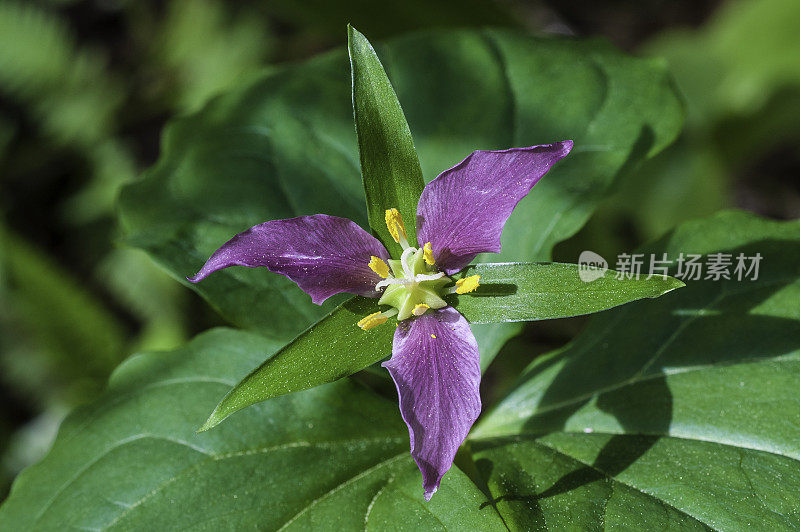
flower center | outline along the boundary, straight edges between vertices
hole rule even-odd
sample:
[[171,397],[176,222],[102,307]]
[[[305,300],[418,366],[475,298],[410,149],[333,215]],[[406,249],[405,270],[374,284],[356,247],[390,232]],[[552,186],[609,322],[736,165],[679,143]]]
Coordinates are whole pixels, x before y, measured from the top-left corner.
[[388,260],[393,276],[387,278],[376,284],[376,290],[386,288],[378,304],[388,305],[397,309],[397,320],[404,320],[414,315],[419,316],[429,309],[439,309],[448,305],[441,296],[445,293],[444,287],[453,282],[450,278],[430,267],[425,260],[425,251],[408,246],[404,251],[400,260]]
[[475,290],[478,286],[479,276],[475,275],[458,280],[454,287],[444,288],[453,281],[443,273],[436,270],[430,241],[419,249],[408,246],[406,232],[398,209],[387,209],[386,214],[386,224],[394,240],[404,248],[400,260],[389,260],[388,264],[378,257],[372,256],[368,266],[384,279],[375,285],[376,292],[385,289],[378,303],[394,307],[387,311],[373,313],[358,322],[359,327],[366,330],[386,322],[389,317],[396,315],[398,321],[414,316],[420,316],[430,309],[438,309],[448,306],[442,296],[452,293],[463,294]]

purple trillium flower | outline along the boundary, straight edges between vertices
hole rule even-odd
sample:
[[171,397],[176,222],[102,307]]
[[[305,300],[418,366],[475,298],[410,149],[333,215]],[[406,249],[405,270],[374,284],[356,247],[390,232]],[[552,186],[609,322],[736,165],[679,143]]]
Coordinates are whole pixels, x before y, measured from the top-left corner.
[[404,248],[400,260],[392,260],[381,242],[349,219],[321,214],[265,222],[238,234],[216,251],[190,281],[196,283],[218,270],[231,266],[263,267],[290,278],[318,304],[334,294],[345,292],[367,297],[380,297],[378,303],[392,308],[367,316],[357,323],[364,330],[381,325],[394,316],[399,322],[393,338],[392,358],[384,363],[397,387],[402,417],[409,429],[411,453],[423,475],[424,496],[427,501],[434,494],[481,409],[479,386],[481,377],[477,342],[466,319],[442,298],[451,293],[465,294],[479,287],[479,275],[459,279],[454,286],[450,276],[466,267],[481,252],[501,252],[501,230],[517,204],[552,166],[571,152],[572,140],[545,145],[496,151],[474,151],[461,163],[443,172],[423,189],[417,208],[418,241],[425,243],[420,249],[409,246],[400,212],[393,208],[386,211],[386,224],[394,240]]

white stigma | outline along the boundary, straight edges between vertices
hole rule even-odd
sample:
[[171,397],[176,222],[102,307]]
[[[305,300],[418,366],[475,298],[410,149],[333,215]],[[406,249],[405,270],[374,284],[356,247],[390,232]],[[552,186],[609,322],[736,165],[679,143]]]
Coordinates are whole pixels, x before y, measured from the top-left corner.
[[414,275],[413,271],[410,266],[408,261],[411,255],[417,252],[417,248],[409,247],[403,250],[401,257],[401,264],[406,278],[412,278]]

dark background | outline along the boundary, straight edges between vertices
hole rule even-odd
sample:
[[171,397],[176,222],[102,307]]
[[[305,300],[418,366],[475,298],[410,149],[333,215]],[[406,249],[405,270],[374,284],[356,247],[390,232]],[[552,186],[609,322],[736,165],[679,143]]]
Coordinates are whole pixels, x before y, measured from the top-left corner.
[[[679,222],[730,207],[743,208],[782,220],[800,216],[800,25],[800,3],[795,0],[653,0],[592,2],[569,0],[535,2],[472,0],[382,2],[173,0],[161,2],[141,0],[0,0],[0,497],[4,497],[15,473],[45,453],[65,412],[96,395],[116,364],[137,349],[172,349],[196,333],[222,322],[198,297],[162,272],[142,253],[116,245],[114,205],[118,189],[158,159],[161,128],[171,117],[197,110],[212,96],[282,62],[301,60],[345,43],[345,23],[351,22],[373,41],[424,28],[471,26],[508,26],[532,33],[601,36],[633,54],[666,58],[687,104],[686,131],[668,151],[621,178],[618,187],[579,234],[556,248],[555,259],[575,263],[582,248],[613,256],[655,238]],[[565,344],[584,323],[579,318],[530,324],[522,340],[511,341],[483,379],[486,404],[498,396],[534,355]]]

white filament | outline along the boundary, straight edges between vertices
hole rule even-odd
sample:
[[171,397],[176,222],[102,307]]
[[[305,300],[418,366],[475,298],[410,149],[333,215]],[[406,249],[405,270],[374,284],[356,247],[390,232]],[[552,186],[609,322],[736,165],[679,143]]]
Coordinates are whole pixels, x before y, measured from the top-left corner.
[[400,278],[387,278],[377,283],[374,290],[378,291],[383,288],[390,285],[401,284],[408,284],[408,279]]

